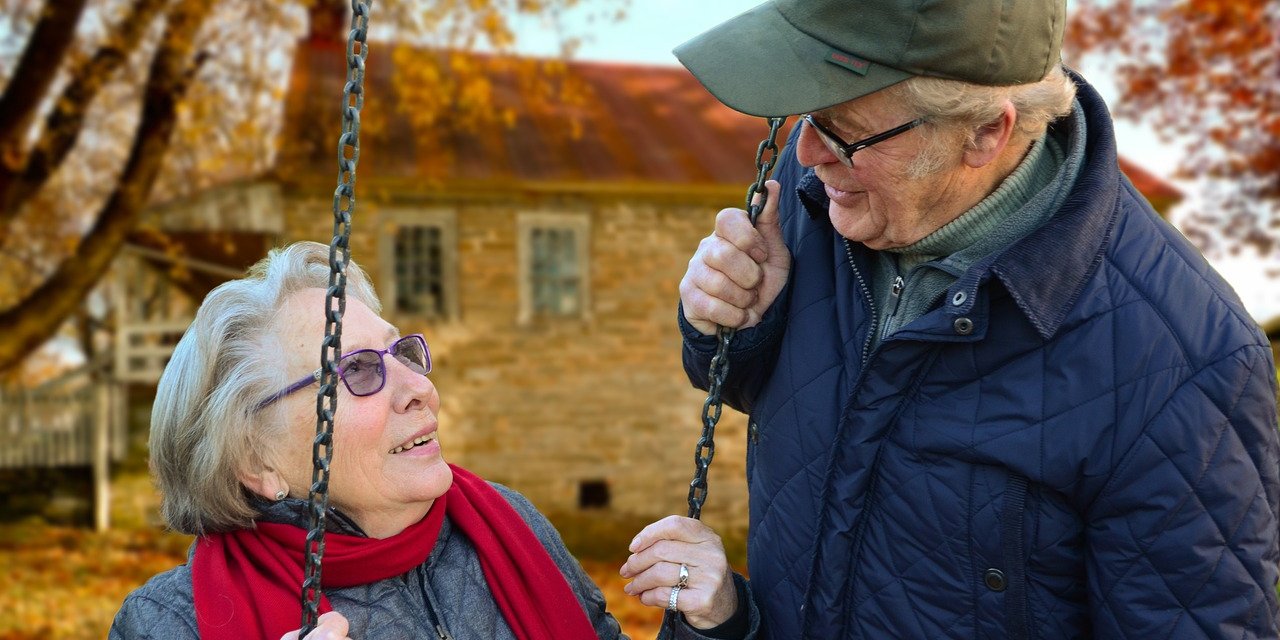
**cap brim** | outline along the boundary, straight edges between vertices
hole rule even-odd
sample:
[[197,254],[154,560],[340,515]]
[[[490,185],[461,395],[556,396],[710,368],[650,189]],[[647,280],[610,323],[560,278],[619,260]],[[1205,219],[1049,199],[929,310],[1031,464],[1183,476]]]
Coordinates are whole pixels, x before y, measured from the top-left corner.
[[786,116],[819,110],[863,96],[909,78],[911,74],[873,62],[867,65],[865,75],[827,61],[828,54],[841,50],[812,37],[793,26],[769,1],[727,21],[677,47],[672,53],[719,100],[732,109],[754,116]]

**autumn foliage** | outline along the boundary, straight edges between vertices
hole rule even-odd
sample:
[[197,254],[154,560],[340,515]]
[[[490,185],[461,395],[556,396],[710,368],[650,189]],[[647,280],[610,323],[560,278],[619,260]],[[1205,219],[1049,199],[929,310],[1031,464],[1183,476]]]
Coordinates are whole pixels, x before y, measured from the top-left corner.
[[1180,169],[1183,178],[1204,178],[1219,186],[1206,204],[1192,214],[1188,230],[1205,247],[1252,245],[1266,251],[1276,250],[1280,213],[1280,4],[1270,0],[1077,0],[1067,33],[1068,49],[1080,56],[1095,55],[1114,72],[1122,97],[1113,107],[1119,116],[1148,122],[1161,136],[1184,143],[1186,154]]

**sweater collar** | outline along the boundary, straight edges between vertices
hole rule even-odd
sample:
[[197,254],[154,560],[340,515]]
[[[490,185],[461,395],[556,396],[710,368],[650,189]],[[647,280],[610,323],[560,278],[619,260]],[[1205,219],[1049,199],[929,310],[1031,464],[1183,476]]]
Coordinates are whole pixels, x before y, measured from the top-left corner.
[[[885,250],[899,255],[908,262],[919,263],[941,257],[962,254],[968,257],[964,266],[1003,247],[1002,242],[1010,243],[1023,233],[1010,237],[1007,228],[1021,226],[1015,216],[1042,189],[1053,181],[1063,162],[1062,152],[1050,134],[1034,141],[1017,167],[991,194],[952,221],[909,246]],[[1026,225],[1037,225],[1036,216],[1027,216]],[[1023,232],[1029,232],[1033,226],[1028,226]]]

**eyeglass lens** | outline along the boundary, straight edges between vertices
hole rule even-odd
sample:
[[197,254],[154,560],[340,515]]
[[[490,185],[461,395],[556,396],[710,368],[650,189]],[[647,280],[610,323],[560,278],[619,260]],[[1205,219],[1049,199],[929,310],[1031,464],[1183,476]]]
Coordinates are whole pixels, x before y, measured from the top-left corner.
[[839,161],[847,166],[852,166],[852,160],[849,154],[846,153],[843,142],[835,139],[817,123],[811,114],[804,117],[805,122],[811,125],[810,127],[831,153],[836,156]]
[[424,375],[430,372],[430,358],[426,348],[425,342],[420,336],[409,336],[394,343],[389,352],[413,371]]
[[815,128],[818,136],[832,154],[836,156],[841,162],[847,165],[851,163],[851,158],[847,155],[842,147],[837,142],[833,140],[824,132]]
[[359,396],[370,395],[379,391],[385,383],[386,372],[382,354],[389,353],[412,371],[424,375],[430,372],[430,357],[423,339],[418,336],[408,336],[395,342],[386,352],[375,350],[360,350],[348,355],[341,360],[340,367],[342,377],[352,394]]

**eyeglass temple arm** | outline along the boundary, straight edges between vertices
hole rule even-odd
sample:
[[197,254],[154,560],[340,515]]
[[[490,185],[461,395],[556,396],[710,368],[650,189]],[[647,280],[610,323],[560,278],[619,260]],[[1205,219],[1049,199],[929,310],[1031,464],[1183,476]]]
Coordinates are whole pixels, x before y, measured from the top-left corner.
[[847,151],[850,155],[855,152],[896,136],[925,123],[925,118],[918,118],[909,122],[849,146]]
[[318,368],[310,375],[295,382],[285,389],[262,401],[257,408],[260,409],[273,403],[305,387],[320,381],[323,372],[323,368]]

